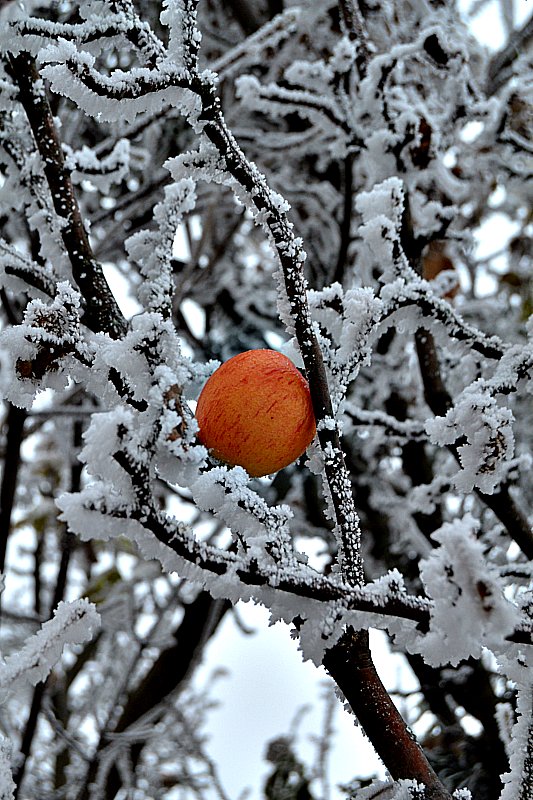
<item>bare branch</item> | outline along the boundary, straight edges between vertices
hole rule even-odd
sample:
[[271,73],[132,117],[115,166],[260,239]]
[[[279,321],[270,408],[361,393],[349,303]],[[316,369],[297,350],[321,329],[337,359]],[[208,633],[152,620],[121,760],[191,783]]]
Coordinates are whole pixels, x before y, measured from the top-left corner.
[[429,800],[450,800],[450,796],[430,766],[420,746],[402,718],[384,687],[374,667],[368,642],[368,632],[348,630],[333,649],[327,651],[323,663],[343,693],[363,728],[394,779],[408,778],[416,780],[425,786],[425,797]]
[[495,53],[492,57],[489,63],[487,73],[486,93],[490,96],[494,95],[512,75],[512,66],[514,61],[526,50],[533,38],[533,14],[521,27],[513,32],[506,43],[503,49]]

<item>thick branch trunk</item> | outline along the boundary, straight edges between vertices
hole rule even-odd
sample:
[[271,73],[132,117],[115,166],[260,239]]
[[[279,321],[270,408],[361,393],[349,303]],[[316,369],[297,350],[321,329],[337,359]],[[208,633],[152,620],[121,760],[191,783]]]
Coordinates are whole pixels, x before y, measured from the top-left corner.
[[450,800],[450,796],[429,764],[423,751],[396,708],[379,677],[373,663],[368,642],[368,632],[349,629],[333,648],[326,652],[323,663],[345,697],[375,749],[394,780],[413,779],[426,786],[426,800]]

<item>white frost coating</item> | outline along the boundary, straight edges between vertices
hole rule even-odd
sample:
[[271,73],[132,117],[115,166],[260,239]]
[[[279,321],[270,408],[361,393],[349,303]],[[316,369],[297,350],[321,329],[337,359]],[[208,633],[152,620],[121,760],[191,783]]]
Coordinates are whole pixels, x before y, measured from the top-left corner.
[[[55,503],[62,512],[60,519],[66,522],[70,530],[80,537],[82,541],[98,540],[105,541],[122,536],[126,536],[137,545],[140,554],[148,560],[157,560],[166,572],[179,572],[180,576],[203,583],[201,571],[185,562],[174,553],[172,549],[158,540],[138,522],[132,519],[113,517],[109,512],[113,510],[113,500],[118,507],[120,496],[115,496],[102,484],[92,484],[92,491],[88,490],[78,494],[63,493]],[[106,503],[104,512],[89,506],[92,499],[97,506],[98,501]],[[176,531],[180,532],[180,524],[176,522]]]
[[383,308],[383,304],[370,287],[360,289],[351,289],[346,292],[344,299],[344,322],[341,333],[336,357],[342,366],[342,374],[346,387],[357,375],[361,367],[370,365],[371,354],[371,338],[375,331],[375,327]]
[[321,347],[327,372],[328,382],[334,412],[336,413],[344,399],[349,385],[357,376],[361,367],[370,364],[372,340],[375,334],[376,324],[382,312],[383,304],[370,287],[345,290],[336,282],[318,291],[310,289],[308,297],[314,332]]
[[12,760],[12,747],[10,742],[5,738],[0,735],[0,800],[13,800],[16,787],[12,777],[12,770],[11,766]]
[[[77,184],[89,177],[91,184],[98,188],[100,192],[107,194],[112,186],[118,184],[127,177],[130,170],[130,159],[132,147],[128,139],[124,138],[118,140],[111,151],[105,158],[99,159],[91,148],[85,145],[78,151],[68,150],[65,160],[65,167],[71,171],[72,181]],[[88,170],[89,176],[85,175]]]
[[453,220],[458,212],[456,205],[443,206],[440,202],[433,200],[428,200],[426,193],[419,191],[410,192],[409,199],[411,212],[417,221],[417,234],[420,236],[426,236],[429,240],[433,232],[441,229],[444,220]]
[[[342,604],[329,604],[318,611],[314,608],[314,613],[309,613],[305,623],[299,629],[299,650],[301,651],[303,660],[311,660],[317,667],[321,665],[326,648],[331,648],[342,635],[345,629],[346,619],[346,611]],[[306,617],[306,606],[302,602],[300,616]]]
[[373,781],[369,786],[357,790],[357,800],[374,800],[374,798],[379,798],[379,800],[391,800],[396,784],[388,780],[382,781],[382,780]]
[[398,177],[391,177],[372,187],[372,191],[366,192],[362,192],[358,194],[355,202],[356,208],[362,216],[365,225],[373,220],[377,217],[382,216],[391,221],[396,225],[400,225],[404,204],[404,190],[403,183]]
[[33,685],[44,680],[60,658],[65,644],[79,644],[90,640],[100,624],[100,618],[95,606],[86,599],[81,599],[70,602],[60,601],[52,619],[44,623],[39,631],[29,638],[20,651],[6,657],[0,665],[0,689],[11,691],[25,681]]
[[431,536],[440,546],[420,562],[421,577],[428,595],[434,601],[429,632],[406,643],[410,652],[420,654],[429,665],[438,666],[450,663],[455,666],[462,660],[470,657],[479,658],[483,646],[498,649],[503,639],[512,632],[520,617],[517,607],[503,596],[504,586],[496,569],[485,558],[483,545],[475,536],[479,524],[469,513],[462,518],[444,525]]
[[116,452],[122,449],[122,438],[119,434],[119,430],[123,428],[128,431],[136,428],[136,421],[133,414],[129,409],[118,407],[111,411],[92,414],[90,425],[84,435],[85,445],[80,454],[80,458],[87,466],[88,471],[93,477],[109,483],[110,487],[119,492],[124,502],[132,501],[131,481],[122,468],[113,457]]
[[[357,790],[357,800],[422,800],[426,797],[425,786],[412,779],[401,779],[398,781],[374,781],[370,786]],[[465,795],[453,794],[454,800],[469,800],[470,794],[469,792]]]
[[271,560],[266,546],[274,544],[276,553],[283,562],[284,567],[294,563],[295,559],[288,526],[293,513],[287,505],[271,507],[255,492],[247,486],[249,478],[243,467],[217,467],[204,473],[190,487],[194,500],[202,510],[213,511],[228,527],[234,533],[241,535],[247,542],[247,557]]
[[469,493],[476,487],[486,494],[492,494],[502,480],[506,480],[508,464],[514,453],[513,414],[509,409],[499,406],[496,400],[474,384],[467,388],[444,417],[436,417],[426,422],[426,430],[433,443],[442,446],[453,444],[462,437],[466,437],[467,442],[458,447],[461,469],[453,478],[454,485],[460,492]]
[[[505,707],[498,716],[498,722],[509,760],[509,771],[502,776],[503,790],[499,800],[529,800],[533,794],[533,682],[531,678],[533,665],[533,654],[529,645],[513,644],[497,656],[501,673],[516,685],[517,693],[516,708],[507,713]],[[529,627],[531,623],[532,606],[531,602],[533,597],[531,581],[529,586],[518,595],[519,606]]]
[[333,431],[337,429],[337,424],[336,420],[332,417],[325,417],[320,420],[317,426],[317,430],[329,430]]
[[497,704],[495,711],[495,718],[497,723],[499,735],[501,740],[504,745],[506,754],[509,760],[512,752],[512,739],[513,727],[515,723],[515,712],[512,704],[507,702],[501,702]]
[[403,576],[395,567],[384,575],[374,580],[369,584],[367,584],[365,588],[370,591],[375,599],[380,603],[381,600],[384,604],[391,597],[400,595],[406,593],[406,589]]
[[432,514],[448,489],[451,481],[451,476],[438,475],[428,484],[423,484],[413,487],[408,498],[408,505],[410,510],[415,513],[420,512],[424,514]]
[[518,686],[517,705],[516,709],[517,719],[513,729],[512,741],[508,749],[510,770],[501,776],[504,787],[500,796],[500,800],[528,800],[533,790],[533,721],[532,717],[533,689],[531,682]]
[[[57,281],[57,277],[49,263],[39,264],[0,237],[0,286],[17,292],[25,291],[42,298],[46,296],[37,289],[30,287],[23,277],[26,275],[37,275],[44,285],[54,286]],[[7,270],[15,268],[21,273],[21,277],[11,274]]]
[[160,15],[160,19],[161,23],[169,28],[169,39],[167,48],[169,57],[177,63],[185,65],[187,60],[187,46],[188,44],[187,37],[190,37],[191,44],[196,48],[199,48],[201,41],[201,34],[196,25],[196,21],[195,16],[191,19],[192,14],[190,10],[186,12],[184,8],[184,0],[164,0],[163,5],[163,10]]
[[211,142],[205,136],[201,136],[197,150],[188,151],[178,156],[167,159],[163,166],[168,170],[175,181],[179,183],[185,180],[206,181],[234,187],[234,181],[226,170],[225,160]]
[[[47,388],[62,390],[68,385],[71,362],[70,353],[77,349],[86,354],[86,348],[81,341],[80,324],[80,294],[67,282],[60,282],[57,286],[57,294],[53,301],[44,302],[39,299],[32,300],[27,307],[22,324],[8,328],[0,334],[0,343],[6,367],[2,388],[3,396],[19,407],[30,409],[37,393]],[[43,351],[48,362],[44,375],[34,376],[33,362]]]
[[[202,107],[200,97],[185,86],[191,76],[185,69],[167,61],[158,72],[146,67],[131,68],[128,72],[116,68],[109,77],[94,69],[95,57],[87,51],[80,51],[74,43],[63,40],[43,49],[39,58],[44,65],[41,70],[42,77],[49,81],[52,91],[69,98],[83,111],[101,121],[114,122],[124,121],[132,122],[143,112],[157,112],[166,106],[177,106],[195,129],[203,126],[197,122]],[[101,95],[86,86],[76,72],[87,72],[100,87]],[[146,81],[147,91],[136,93],[136,83]],[[133,93],[132,97],[118,99],[122,91]],[[119,96],[113,97],[113,92]]]
[[195,182],[190,177],[180,179],[170,186],[165,187],[164,200],[155,206],[153,216],[157,226],[157,231],[143,230],[132,235],[126,242],[126,248],[129,256],[141,266],[141,273],[145,279],[141,282],[138,293],[140,302],[146,309],[170,314],[173,283],[171,260],[174,254],[173,250],[176,233],[186,213],[192,211],[196,202]]
[[[419,783],[415,780],[407,779],[403,779],[394,782],[388,781],[375,781],[369,786],[357,790],[357,800],[422,800],[426,797],[425,786]],[[471,792],[467,789],[458,789],[453,792],[452,796],[453,800],[472,800]]]
[[0,389],[3,398],[20,408],[31,409],[35,397],[39,390],[30,380],[21,381],[16,373],[16,364],[19,359],[30,362],[37,354],[37,346],[31,342],[27,341],[21,326],[6,328],[0,335],[0,356],[2,364]]

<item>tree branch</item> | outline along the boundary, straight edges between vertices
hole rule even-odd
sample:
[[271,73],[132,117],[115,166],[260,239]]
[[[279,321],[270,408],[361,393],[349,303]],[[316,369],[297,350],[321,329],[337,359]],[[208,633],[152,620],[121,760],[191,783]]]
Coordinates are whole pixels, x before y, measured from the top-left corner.
[[[453,405],[453,400],[446,387],[442,378],[437,350],[433,335],[426,329],[422,327],[415,332],[415,343],[426,403],[436,416],[444,416]],[[533,532],[527,518],[510,494],[508,484],[503,484],[491,496],[475,488],[475,493],[484,504],[489,507],[505,527],[510,537],[514,540],[529,559],[533,559]],[[428,301],[433,308],[432,314],[436,312],[445,316],[450,315],[449,322],[452,326],[454,335],[463,340],[470,338],[470,346],[487,357],[500,359],[507,348],[496,338],[487,337],[481,332],[466,326],[451,309],[447,312],[445,303],[436,303],[430,298],[424,298],[424,293],[415,290],[414,296],[418,305]],[[413,273],[419,274],[422,270],[417,256],[411,224],[408,195],[405,199],[405,211],[401,235],[401,245],[397,244],[400,253]],[[461,464],[457,443],[449,447],[458,463]],[[409,260],[408,255],[412,255],[413,263]]]
[[[247,160],[225,122],[219,98],[212,84],[203,80],[196,72],[184,73],[178,70],[174,75],[159,75],[154,69],[154,79],[144,76],[117,91],[121,97],[137,97],[168,85],[177,85],[189,89],[199,96],[202,103],[200,118],[204,123],[204,132],[218,151],[228,172],[245,191],[264,222],[280,262],[295,332],[308,378],[320,445],[324,454],[324,469],[331,493],[338,525],[340,560],[354,586],[364,582],[360,542],[359,523],[353,500],[350,480],[345,463],[337,427],[321,426],[320,421],[333,419],[333,411],[322,354],[311,322],[306,293],[307,288],[302,269],[306,254],[285,212],[280,208],[278,196],[273,194],[263,174]],[[70,62],[66,64],[87,87],[98,94],[105,96],[114,88],[113,82],[102,77],[94,70]],[[152,35],[151,48],[164,52],[163,45]]]
[[322,420],[333,419],[333,411],[322,354],[310,318],[303,267],[306,255],[299,240],[295,237],[292,225],[276,203],[263,175],[255,168],[251,167],[225,123],[219,100],[210,87],[204,87],[202,93],[204,108],[202,117],[207,120],[205,133],[223,157],[228,171],[246,191],[258,211],[264,218],[280,262],[295,332],[309,382],[319,441],[323,452],[325,473],[330,488],[340,533],[342,567],[347,570],[348,579],[354,586],[364,583],[358,518],[353,501],[351,485],[344,459],[338,429],[319,425]]
[[26,411],[9,404],[4,424],[7,430],[5,444],[5,450],[4,467],[0,489],[0,573],[4,573],[7,544],[11,528],[11,518],[17,485],[21,456],[21,449],[24,425],[27,415]]
[[261,21],[247,0],[227,0],[227,4],[231,9],[234,16],[244,33],[249,36],[255,33],[261,26]]
[[365,23],[358,0],[339,0],[339,5],[343,21],[348,34],[349,38],[357,43],[357,47],[358,53],[356,59],[356,63],[360,79],[365,77],[370,59],[370,54],[368,38]]
[[105,278],[101,266],[94,257],[74,193],[72,183],[66,167],[51,109],[33,57],[24,52],[10,58],[10,71],[19,88],[19,99],[26,113],[42,160],[43,168],[50,190],[52,200],[56,213],[65,223],[61,230],[62,239],[70,260],[73,276],[86,303],[84,321],[92,331],[103,331],[116,338],[126,331],[126,322],[113,296]]
[[342,282],[346,265],[346,261],[349,247],[351,240],[351,229],[353,197],[353,154],[348,154],[344,160],[344,181],[343,204],[343,215],[340,224],[340,242],[337,259],[331,282]]
[[533,39],[533,14],[523,25],[523,26],[512,33],[503,49],[495,53],[492,57],[489,63],[487,73],[487,79],[485,91],[488,96],[493,96],[512,75],[510,68],[515,61]]
[[[113,729],[113,733],[123,732],[149,711],[162,703],[186,683],[188,676],[201,658],[204,646],[215,632],[232,604],[226,600],[214,600],[208,592],[202,590],[193,602],[185,606],[183,617],[179,626],[174,632],[175,645],[161,652],[141,684],[132,690],[125,701],[122,714]],[[112,769],[109,773],[106,786],[107,796],[114,797],[122,784],[118,770]],[[142,750],[143,744],[133,744],[130,753],[133,766],[137,763]]]
[[334,647],[326,652],[323,664],[341,690],[368,737],[394,780],[405,778],[415,779],[426,787],[426,800],[450,800],[450,796],[430,766],[420,746],[400,715],[377,674],[371,657],[367,631],[355,632],[350,628]]
[[[453,402],[443,382],[435,344],[432,336],[427,330],[421,329],[415,333],[416,346],[424,388],[426,402],[436,416],[444,416],[449,409],[453,406]],[[505,527],[509,535],[518,545],[528,559],[533,559],[533,533],[527,518],[511,495],[507,484],[502,484],[499,489],[492,494],[487,494],[475,488],[475,493],[484,504],[489,507]],[[457,445],[448,447],[460,465],[461,464]]]

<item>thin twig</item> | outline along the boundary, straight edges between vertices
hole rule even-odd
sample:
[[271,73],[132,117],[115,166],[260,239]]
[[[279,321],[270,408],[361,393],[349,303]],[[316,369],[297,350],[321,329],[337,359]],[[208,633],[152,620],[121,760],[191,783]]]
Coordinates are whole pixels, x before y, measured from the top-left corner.
[[361,80],[365,77],[370,59],[370,54],[368,36],[365,23],[358,0],[339,0],[339,5],[343,21],[349,37],[353,40],[357,42],[357,51],[356,64]]
[[494,54],[489,63],[487,73],[487,81],[485,91],[488,96],[494,95],[509,78],[512,74],[510,67],[513,63],[522,53],[533,39],[533,16],[532,14],[522,27],[512,33],[503,49]]
[[25,421],[27,417],[26,411],[9,404],[4,425],[7,430],[6,437],[4,467],[0,489],[0,573],[4,573],[7,545],[11,527],[11,519],[18,479],[18,475],[21,459],[21,448]]

